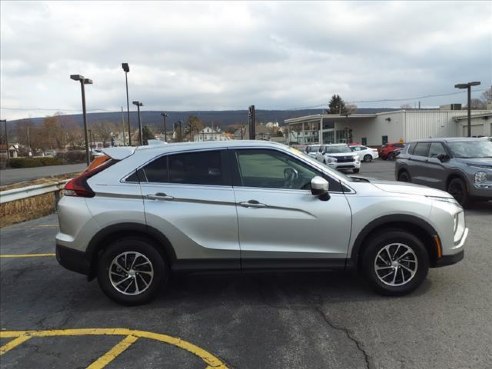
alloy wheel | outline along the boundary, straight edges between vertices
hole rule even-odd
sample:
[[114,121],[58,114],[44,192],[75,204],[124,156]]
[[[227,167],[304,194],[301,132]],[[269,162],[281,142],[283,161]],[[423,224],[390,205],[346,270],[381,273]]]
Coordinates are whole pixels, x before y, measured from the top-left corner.
[[402,243],[393,243],[382,247],[377,254],[374,261],[374,270],[379,280],[386,285],[394,287],[404,285],[413,279],[417,272],[418,268],[418,261],[415,253],[412,248]]
[[117,255],[111,262],[108,273],[111,284],[117,291],[125,295],[139,295],[149,288],[154,278],[154,269],[152,263],[146,255],[135,251],[129,251]]

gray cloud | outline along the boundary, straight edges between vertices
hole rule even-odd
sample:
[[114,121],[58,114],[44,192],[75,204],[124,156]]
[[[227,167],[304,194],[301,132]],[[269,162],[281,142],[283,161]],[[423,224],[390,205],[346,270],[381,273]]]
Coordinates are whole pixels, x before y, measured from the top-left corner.
[[[1,1],[1,117],[10,119],[51,114],[56,111],[34,109],[39,108],[71,112],[80,110],[80,91],[68,75],[79,73],[94,80],[94,85],[87,87],[88,110],[116,111],[127,104],[121,62],[129,62],[130,98],[143,101],[148,110],[182,110],[245,109],[250,103],[266,110],[324,105],[335,92],[348,101],[359,101],[358,106],[397,106],[415,101],[360,103],[366,101],[455,93],[454,83],[476,80],[483,82],[473,95],[479,97],[483,89],[490,86],[492,78],[492,4],[488,2],[151,2],[27,2]],[[451,102],[464,102],[465,94],[422,99],[423,106],[434,106]]]

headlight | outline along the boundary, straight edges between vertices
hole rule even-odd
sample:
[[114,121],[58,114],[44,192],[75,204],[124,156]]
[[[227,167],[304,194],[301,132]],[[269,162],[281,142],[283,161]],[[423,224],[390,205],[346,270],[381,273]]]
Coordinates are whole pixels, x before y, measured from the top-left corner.
[[337,161],[337,159],[333,157],[329,157],[326,159],[327,163],[336,163]]
[[484,171],[480,171],[476,173],[475,172],[474,178],[474,182],[477,183],[486,182],[487,180],[487,173],[483,172]]

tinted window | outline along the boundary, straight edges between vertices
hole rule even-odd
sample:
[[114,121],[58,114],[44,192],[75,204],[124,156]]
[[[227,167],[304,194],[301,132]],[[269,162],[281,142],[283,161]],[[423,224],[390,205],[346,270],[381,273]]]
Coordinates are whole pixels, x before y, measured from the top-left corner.
[[442,143],[435,142],[430,144],[429,157],[432,158],[436,158],[440,155],[442,154],[446,155],[447,154],[442,144]]
[[419,156],[423,156],[427,157],[429,151],[430,143],[424,143],[420,142],[416,144],[414,149],[413,151],[413,155]]
[[224,178],[221,160],[221,155],[220,151],[206,151],[204,152],[188,153],[165,156],[159,158],[150,163],[143,168],[140,175],[141,180],[151,182],[163,182],[189,184],[220,185],[224,185]]
[[487,140],[472,140],[468,141],[464,141],[448,142],[448,147],[451,151],[454,156],[458,158],[492,158],[492,142]]

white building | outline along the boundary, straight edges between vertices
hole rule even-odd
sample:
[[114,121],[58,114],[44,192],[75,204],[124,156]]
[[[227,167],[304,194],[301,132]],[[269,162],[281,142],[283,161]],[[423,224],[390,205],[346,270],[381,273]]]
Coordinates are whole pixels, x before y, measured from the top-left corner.
[[209,127],[204,127],[199,133],[194,135],[194,141],[196,142],[213,141],[224,141],[228,140],[224,132],[219,129],[221,128],[216,128],[216,129]]
[[[468,136],[468,119],[466,110],[451,110],[437,109],[435,110],[404,110],[373,114],[355,114],[344,116],[333,114],[320,114],[284,120],[288,128],[288,143],[301,145],[323,143],[345,143],[356,142],[371,146],[378,146],[388,142],[406,142],[416,139],[431,137],[451,137]],[[492,110],[473,110],[471,114],[471,136],[492,136]]]

